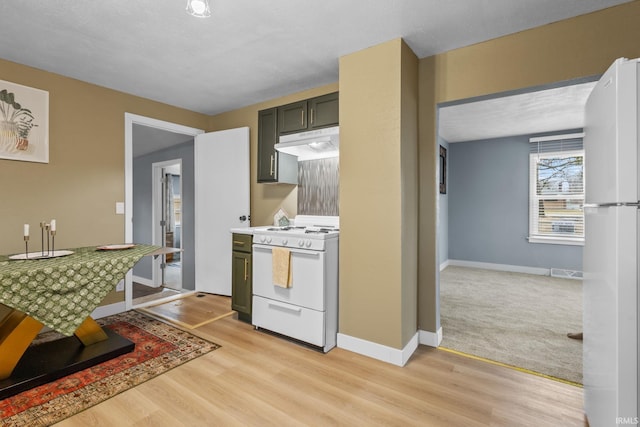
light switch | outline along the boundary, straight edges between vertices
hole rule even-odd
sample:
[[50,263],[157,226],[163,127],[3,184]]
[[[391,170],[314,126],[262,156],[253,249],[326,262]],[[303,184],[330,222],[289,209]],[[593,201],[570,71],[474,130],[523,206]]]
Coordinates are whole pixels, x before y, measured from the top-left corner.
[[124,202],[116,202],[116,208],[115,206],[116,214],[125,214],[125,206]]

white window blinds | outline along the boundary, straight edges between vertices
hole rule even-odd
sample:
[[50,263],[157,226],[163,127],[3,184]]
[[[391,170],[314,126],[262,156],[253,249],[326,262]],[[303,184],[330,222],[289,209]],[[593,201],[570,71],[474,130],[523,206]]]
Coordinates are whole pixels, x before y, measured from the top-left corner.
[[571,134],[548,137],[531,138],[530,157],[530,180],[529,241],[536,243],[582,244],[584,240],[584,217],[582,207],[584,203],[584,152],[582,144],[583,134]]

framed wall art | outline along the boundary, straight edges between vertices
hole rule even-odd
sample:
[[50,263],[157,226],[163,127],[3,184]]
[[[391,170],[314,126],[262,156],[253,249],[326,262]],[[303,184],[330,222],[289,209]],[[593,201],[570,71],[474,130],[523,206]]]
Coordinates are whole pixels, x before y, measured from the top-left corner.
[[0,80],[0,159],[46,163],[49,163],[49,128],[48,124],[49,108],[49,92],[9,82]]

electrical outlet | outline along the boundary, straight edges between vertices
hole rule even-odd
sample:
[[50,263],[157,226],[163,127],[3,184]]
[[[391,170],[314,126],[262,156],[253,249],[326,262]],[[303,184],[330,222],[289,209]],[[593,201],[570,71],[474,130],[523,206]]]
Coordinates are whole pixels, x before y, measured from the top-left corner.
[[116,291],[119,292],[124,291],[125,284],[124,281],[120,281],[117,285],[116,287]]
[[125,214],[125,204],[122,202],[116,202],[116,204],[115,208],[116,214]]

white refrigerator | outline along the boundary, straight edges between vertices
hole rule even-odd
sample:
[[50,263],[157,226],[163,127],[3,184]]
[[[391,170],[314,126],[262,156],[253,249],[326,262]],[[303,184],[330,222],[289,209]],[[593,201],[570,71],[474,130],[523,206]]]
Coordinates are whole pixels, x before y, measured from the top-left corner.
[[587,101],[585,115],[585,243],[583,255],[583,326],[584,330],[583,357],[584,408],[591,427],[605,427],[638,424],[638,336],[639,328],[638,309],[639,303],[638,246],[640,189],[638,168],[639,162],[638,107],[639,71],[640,60],[628,60],[623,58],[615,61],[594,88]]

